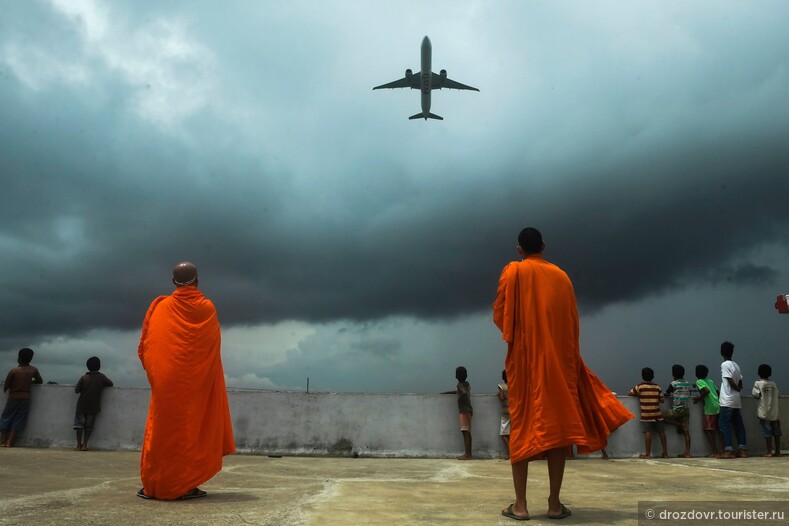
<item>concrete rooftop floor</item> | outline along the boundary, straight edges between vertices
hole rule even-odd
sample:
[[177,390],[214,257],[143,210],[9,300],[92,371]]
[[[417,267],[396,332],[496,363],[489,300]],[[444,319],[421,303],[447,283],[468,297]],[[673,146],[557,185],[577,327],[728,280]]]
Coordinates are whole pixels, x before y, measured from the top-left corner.
[[[141,485],[138,474],[139,453],[128,451],[101,451],[79,452],[64,449],[0,448],[0,524],[74,525],[135,524],[200,525],[248,524],[257,525],[508,525],[516,522],[501,516],[499,511],[514,500],[509,462],[500,460],[401,459],[234,456],[226,457],[223,471],[201,487],[210,493],[206,498],[179,502],[147,501],[134,496]],[[547,520],[547,468],[544,461],[531,463],[528,495],[532,524],[636,524],[638,500],[726,502],[754,500],[789,501],[789,455],[781,458],[758,458],[718,460],[704,458],[655,460],[621,459],[606,461],[596,458],[568,460],[561,499],[574,513],[562,521]]]

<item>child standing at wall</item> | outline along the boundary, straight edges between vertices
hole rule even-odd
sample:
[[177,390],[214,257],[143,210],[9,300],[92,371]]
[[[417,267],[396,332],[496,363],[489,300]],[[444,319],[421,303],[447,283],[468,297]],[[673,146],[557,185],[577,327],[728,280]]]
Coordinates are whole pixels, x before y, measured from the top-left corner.
[[664,399],[660,386],[652,382],[654,378],[654,371],[648,367],[642,368],[642,382],[629,391],[629,396],[638,397],[640,402],[641,423],[641,429],[644,434],[645,440],[645,453],[639,455],[639,458],[646,459],[652,458],[651,453],[651,444],[652,432],[658,433],[662,448],[662,454],[663,458],[668,458],[666,437],[664,429],[664,424],[660,406]]
[[470,385],[467,379],[467,371],[465,367],[461,366],[456,368],[456,378],[458,381],[457,388],[459,415],[460,428],[464,441],[464,454],[458,457],[458,460],[470,460],[472,457],[472,447],[471,424],[473,410],[470,400]]
[[0,418],[0,447],[11,447],[17,433],[25,428],[29,410],[31,397],[31,387],[33,383],[42,384],[43,380],[37,368],[30,365],[34,354],[33,350],[29,348],[22,348],[18,353],[18,366],[10,370],[5,380],[3,391],[9,391],[7,402]]
[[666,396],[672,396],[672,408],[663,414],[664,421],[665,423],[677,426],[677,432],[683,434],[685,449],[683,453],[677,456],[684,458],[691,458],[691,441],[689,429],[689,410],[690,388],[689,384],[684,378],[685,369],[682,365],[676,364],[672,366],[672,375],[673,379],[666,391]]
[[[772,373],[771,367],[767,364],[761,364],[758,368],[758,374],[760,379],[756,381],[752,391],[753,397],[759,400],[758,410],[757,410],[759,421],[763,436],[766,441],[766,452],[763,456],[768,457],[777,456],[781,456],[780,441],[782,436],[779,417],[779,391],[777,385],[769,379]],[[775,444],[775,448],[773,453],[772,442],[774,438]]]
[[77,442],[76,451],[88,451],[88,442],[94,426],[96,416],[100,411],[100,405],[101,395],[104,388],[113,386],[113,382],[99,371],[101,363],[99,357],[93,356],[87,360],[86,365],[89,371],[81,377],[75,387],[75,392],[80,394],[77,402],[75,418],[73,427],[76,431]]
[[697,378],[696,385],[699,391],[699,396],[693,398],[693,403],[695,404],[703,400],[704,404],[703,423],[703,428],[710,444],[712,448],[712,453],[707,456],[711,458],[719,458],[722,453],[722,437],[721,440],[721,450],[719,451],[717,437],[719,433],[718,415],[720,411],[718,392],[716,387],[714,381],[707,377],[709,372],[708,368],[704,365],[700,364],[696,366],[695,373]]
[[503,383],[498,385],[498,391],[497,396],[501,403],[501,416],[500,435],[505,447],[505,459],[509,459],[509,446],[510,424],[510,417],[508,401],[508,390],[506,370],[502,370],[502,379]]

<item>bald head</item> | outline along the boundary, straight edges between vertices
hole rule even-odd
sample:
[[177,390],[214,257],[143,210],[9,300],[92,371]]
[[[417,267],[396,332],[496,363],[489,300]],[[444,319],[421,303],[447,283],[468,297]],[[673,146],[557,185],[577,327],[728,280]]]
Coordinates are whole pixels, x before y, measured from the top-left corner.
[[537,254],[542,252],[545,247],[540,231],[532,227],[526,227],[518,234],[518,245],[525,254]]
[[177,286],[182,286],[193,285],[197,286],[198,282],[198,275],[196,266],[190,262],[182,262],[173,267],[173,283]]

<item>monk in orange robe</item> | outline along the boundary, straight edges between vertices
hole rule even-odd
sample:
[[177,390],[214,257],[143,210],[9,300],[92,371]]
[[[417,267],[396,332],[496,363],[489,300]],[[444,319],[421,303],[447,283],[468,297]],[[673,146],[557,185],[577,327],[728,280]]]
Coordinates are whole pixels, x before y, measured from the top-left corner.
[[579,340],[579,321],[573,285],[565,272],[542,258],[544,245],[540,231],[527,227],[519,235],[517,249],[523,261],[509,263],[501,273],[496,300],[493,305],[494,321],[508,345],[505,367],[508,382],[511,425],[510,452],[516,499],[502,514],[513,519],[524,520],[529,516],[526,500],[528,462],[547,457],[550,489],[548,518],[562,518],[572,514],[559,499],[567,448],[575,443],[580,454],[587,454],[603,449],[611,432],[633,417],[606,386],[587,368],[580,355]]
[[221,342],[220,327],[214,305],[198,289],[197,268],[192,264],[184,261],[173,269],[173,281],[177,288],[170,296],[160,296],[153,301],[144,320],[138,354],[151,386],[151,395],[141,455],[141,476],[143,487],[138,493],[139,497],[166,500],[202,497],[207,493],[197,488],[221,470],[223,456],[235,453],[235,447],[220,352]]

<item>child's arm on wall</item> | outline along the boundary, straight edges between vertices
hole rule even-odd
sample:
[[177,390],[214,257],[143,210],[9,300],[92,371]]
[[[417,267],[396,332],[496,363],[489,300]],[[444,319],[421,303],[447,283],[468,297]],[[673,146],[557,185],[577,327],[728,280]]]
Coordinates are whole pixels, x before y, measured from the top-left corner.
[[702,387],[699,391],[699,396],[693,398],[694,403],[701,401],[709,395],[710,393],[709,389],[705,386],[706,387]]

